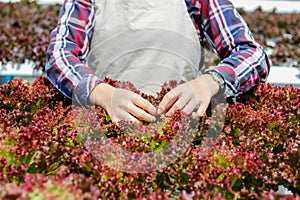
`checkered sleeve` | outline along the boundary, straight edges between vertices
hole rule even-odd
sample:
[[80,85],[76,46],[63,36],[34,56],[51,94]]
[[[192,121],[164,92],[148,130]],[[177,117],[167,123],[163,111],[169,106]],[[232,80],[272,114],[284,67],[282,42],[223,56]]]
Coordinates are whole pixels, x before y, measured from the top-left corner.
[[222,61],[216,66],[210,69],[217,72],[224,78],[226,85],[226,92],[227,96],[233,96],[241,92],[245,92],[253,87],[253,86],[266,81],[269,71],[270,66],[268,58],[263,48],[255,41],[251,32],[246,23],[229,0],[192,0],[194,6],[198,8],[198,12],[194,12],[194,19],[198,19],[197,26],[202,28],[203,33]]
[[51,32],[51,38],[49,46],[47,50],[46,59],[46,70],[48,79],[58,88],[58,90],[68,97],[72,99],[73,101],[82,105],[87,105],[89,95],[93,88],[101,82],[94,73],[86,64],[89,48],[94,26],[94,2],[85,0],[71,1],[73,0],[66,0],[62,6],[59,15],[57,28]]

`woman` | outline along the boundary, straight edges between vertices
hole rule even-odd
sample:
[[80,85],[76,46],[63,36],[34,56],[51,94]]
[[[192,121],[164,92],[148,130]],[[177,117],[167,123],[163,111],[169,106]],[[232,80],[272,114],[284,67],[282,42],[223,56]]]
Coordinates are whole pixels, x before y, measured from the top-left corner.
[[[225,87],[226,96],[231,96],[248,90],[260,82],[265,82],[269,71],[269,63],[265,52],[261,46],[255,42],[249,29],[230,1],[226,0],[141,0],[108,0],[76,1],[66,0],[62,6],[57,27],[51,34],[51,41],[47,53],[47,60],[46,69],[49,80],[64,94],[82,105],[95,104],[104,108],[115,122],[120,120],[143,121],[151,122],[155,119],[155,115],[165,112],[168,117],[178,109],[182,109],[187,115],[192,113],[194,117],[201,116],[205,111],[211,99],[221,88]],[[112,87],[102,81],[106,77],[131,82],[144,93],[155,94],[162,83],[169,80],[184,80],[185,82],[167,93],[157,108],[140,96],[129,91]],[[201,66],[201,53],[200,42],[205,36],[221,59],[220,64],[200,75],[198,70]]]

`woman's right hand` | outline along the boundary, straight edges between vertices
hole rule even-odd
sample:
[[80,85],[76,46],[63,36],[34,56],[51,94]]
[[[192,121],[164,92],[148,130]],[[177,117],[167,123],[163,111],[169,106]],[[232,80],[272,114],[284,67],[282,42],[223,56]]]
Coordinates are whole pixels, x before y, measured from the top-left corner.
[[89,101],[94,105],[98,105],[105,109],[111,118],[113,122],[117,122],[123,120],[128,121],[132,121],[137,123],[141,123],[141,121],[150,122],[155,121],[156,109],[151,103],[139,95],[126,89],[116,88],[108,84],[104,83],[100,83],[100,84],[96,86],[89,96]]

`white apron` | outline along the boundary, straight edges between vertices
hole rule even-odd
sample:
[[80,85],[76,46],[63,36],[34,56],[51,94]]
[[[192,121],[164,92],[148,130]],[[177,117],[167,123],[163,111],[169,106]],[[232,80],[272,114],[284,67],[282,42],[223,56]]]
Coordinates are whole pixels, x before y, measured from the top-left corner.
[[95,26],[88,61],[88,66],[93,70],[100,79],[109,78],[122,81],[129,81],[134,84],[136,88],[145,93],[155,96],[161,89],[162,84],[169,80],[186,81],[191,80],[199,76],[199,67],[201,55],[201,51],[200,44],[196,30],[188,13],[184,0],[95,0]]

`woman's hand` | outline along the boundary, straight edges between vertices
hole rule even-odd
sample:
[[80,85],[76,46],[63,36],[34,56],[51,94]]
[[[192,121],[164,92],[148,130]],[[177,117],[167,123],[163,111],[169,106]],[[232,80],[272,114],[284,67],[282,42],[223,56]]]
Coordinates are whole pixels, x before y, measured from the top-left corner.
[[213,95],[217,93],[219,89],[218,83],[208,74],[204,74],[198,78],[180,85],[175,88],[166,94],[160,104],[159,103],[157,114],[161,114],[166,111],[166,116],[172,116],[176,110],[182,109],[184,113],[188,114],[188,115],[192,113],[192,117],[199,117],[204,114],[208,106]]
[[139,95],[135,93],[128,90],[117,88],[105,83],[101,83],[96,86],[89,96],[89,99],[92,104],[98,105],[105,109],[111,118],[113,122],[117,122],[123,120],[128,121],[132,121],[137,123],[141,123],[141,121],[150,122],[155,121],[156,108],[148,101],[143,98]]

